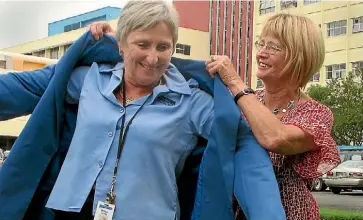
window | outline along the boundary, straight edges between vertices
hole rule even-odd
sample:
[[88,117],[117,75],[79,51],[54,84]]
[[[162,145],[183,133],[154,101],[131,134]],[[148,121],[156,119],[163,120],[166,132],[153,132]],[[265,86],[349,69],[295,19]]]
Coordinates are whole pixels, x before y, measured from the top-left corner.
[[327,33],[329,37],[334,36],[344,35],[346,34],[347,26],[347,21],[345,20],[339,20],[341,21],[336,21],[328,23],[327,26]]
[[276,11],[275,10],[275,1],[273,0],[262,0],[260,1],[260,5],[259,12],[260,10],[260,15],[265,14],[272,12]]
[[56,48],[51,48],[50,53],[50,58],[53,59],[58,59],[58,57],[59,47],[54,47]]
[[76,22],[78,23],[69,24],[71,25],[66,25],[64,28],[64,32],[67,32],[78,29],[81,27],[80,22]]
[[35,56],[40,57],[45,57],[45,50],[41,50],[41,51],[32,52],[34,53],[31,55]]
[[304,5],[307,5],[317,3],[322,1],[320,0],[304,0]]
[[64,45],[64,53],[67,51],[72,44],[66,44],[68,45]]
[[263,83],[261,79],[257,79],[257,83],[256,88],[259,89],[264,87]]
[[4,150],[10,150],[16,139],[17,138],[13,137],[1,136],[0,139],[0,148]]
[[281,0],[280,3],[281,9],[284,9],[292,7],[297,7],[297,0]]
[[320,80],[320,72],[316,72],[318,73],[315,73],[312,77],[310,81],[313,82],[319,82]]
[[344,63],[340,64],[335,64],[326,66],[326,71],[327,79],[336,79],[344,77],[346,70],[346,64]]
[[363,15],[362,17],[354,18],[353,21],[353,25],[352,32],[355,33],[363,32]]
[[81,27],[85,27],[90,24],[97,21],[105,21],[106,19],[106,15],[102,15],[102,16],[95,17],[81,22]]
[[0,60],[0,69],[6,69],[6,61],[4,60]]
[[187,55],[190,55],[191,46],[189,45],[183,44],[179,44],[179,42],[176,46],[176,53]]
[[363,61],[356,61],[358,62],[353,62],[352,64],[352,68],[353,72],[358,71],[356,70],[361,70],[363,67]]

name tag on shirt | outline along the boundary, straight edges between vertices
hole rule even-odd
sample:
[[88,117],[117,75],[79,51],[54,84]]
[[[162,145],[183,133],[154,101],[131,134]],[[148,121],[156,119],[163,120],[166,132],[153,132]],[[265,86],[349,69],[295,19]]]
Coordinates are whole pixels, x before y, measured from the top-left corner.
[[108,204],[104,202],[100,201],[99,200],[97,207],[94,218],[94,220],[112,220],[113,215],[114,213],[115,207],[116,206],[112,204]]

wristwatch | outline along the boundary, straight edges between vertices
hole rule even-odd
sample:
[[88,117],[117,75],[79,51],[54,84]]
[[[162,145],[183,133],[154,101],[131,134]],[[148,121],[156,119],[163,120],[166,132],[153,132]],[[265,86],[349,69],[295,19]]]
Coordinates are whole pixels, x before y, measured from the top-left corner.
[[238,101],[242,96],[250,94],[254,94],[255,93],[253,89],[249,88],[247,88],[243,90],[236,94],[234,98],[235,103],[237,104]]

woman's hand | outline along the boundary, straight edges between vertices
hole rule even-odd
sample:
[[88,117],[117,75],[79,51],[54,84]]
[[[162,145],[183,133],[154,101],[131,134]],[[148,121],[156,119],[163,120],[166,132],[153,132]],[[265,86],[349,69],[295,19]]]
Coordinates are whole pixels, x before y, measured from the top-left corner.
[[110,25],[110,24],[104,21],[99,21],[101,22],[95,22],[90,25],[89,29],[91,32],[93,36],[96,40],[100,40],[98,39],[102,38],[103,34],[107,34],[115,36],[116,35],[115,32]]
[[226,86],[231,90],[238,90],[235,92],[238,92],[248,87],[243,83],[243,82],[239,75],[237,73],[233,66],[232,62],[228,56],[223,56],[215,55],[210,57],[210,59],[206,61],[206,68],[209,73],[213,78],[216,73],[218,73],[221,79]]

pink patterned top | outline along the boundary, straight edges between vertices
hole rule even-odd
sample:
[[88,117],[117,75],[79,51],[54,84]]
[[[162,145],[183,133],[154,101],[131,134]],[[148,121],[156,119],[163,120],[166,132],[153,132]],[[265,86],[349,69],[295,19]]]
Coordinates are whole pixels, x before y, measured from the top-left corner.
[[[309,100],[297,104],[293,109],[285,113],[281,120],[283,124],[296,126],[312,136],[316,145],[316,149],[305,153],[289,156],[282,155],[270,152],[270,156],[273,164],[277,180],[279,184],[282,202],[286,212],[287,220],[320,220],[318,204],[307,187],[307,183],[312,181],[323,174],[329,171],[339,164],[340,161],[336,143],[331,136],[331,132],[333,121],[333,115],[330,109],[324,105],[313,100]],[[258,98],[263,98],[264,90],[256,91]],[[236,214],[236,219],[243,219],[241,209]]]

